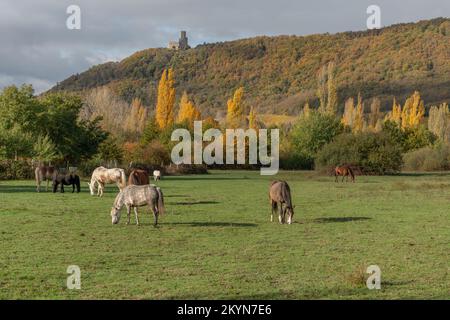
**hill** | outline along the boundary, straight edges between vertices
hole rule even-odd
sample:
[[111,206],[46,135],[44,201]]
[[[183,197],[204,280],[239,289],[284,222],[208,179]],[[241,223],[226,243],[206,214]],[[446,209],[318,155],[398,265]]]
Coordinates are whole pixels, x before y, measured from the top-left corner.
[[256,107],[260,112],[280,114],[297,114],[305,101],[309,100],[313,105],[317,105],[315,94],[318,70],[329,61],[334,61],[336,65],[339,104],[342,111],[345,97],[356,96],[360,91],[364,99],[379,97],[384,108],[390,107],[393,95],[402,100],[415,90],[419,90],[427,105],[450,100],[450,19],[439,18],[431,20],[395,25],[378,30],[304,36],[265,36],[226,42],[200,45],[195,48],[183,51],[176,51],[160,48],[140,51],[118,62],[111,62],[95,66],[80,74],[74,75],[56,85],[51,91],[83,91],[106,85],[124,100],[129,101],[134,97],[139,97],[147,106],[155,106],[156,85],[164,67],[174,67],[178,97],[185,89],[204,114],[215,115],[217,111],[224,112],[227,100],[238,86],[245,86],[247,103]]

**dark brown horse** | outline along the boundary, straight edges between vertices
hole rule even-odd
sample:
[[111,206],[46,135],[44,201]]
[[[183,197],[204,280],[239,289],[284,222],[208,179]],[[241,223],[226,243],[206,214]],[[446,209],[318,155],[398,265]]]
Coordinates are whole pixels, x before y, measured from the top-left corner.
[[61,193],[64,193],[64,185],[72,185],[72,193],[74,193],[76,188],[78,194],[80,191],[80,179],[78,175],[72,173],[68,174],[58,174],[54,175],[52,180],[53,192],[54,194],[57,190],[59,185]]
[[147,171],[139,169],[134,169],[130,174],[128,180],[128,185],[145,185],[149,184],[149,176]]
[[48,192],[49,182],[53,180],[53,177],[57,175],[58,171],[55,167],[51,166],[40,166],[35,169],[36,188],[37,192],[40,192],[40,188],[41,182],[45,180],[47,181],[46,190]]
[[355,176],[353,170],[350,165],[343,165],[341,166],[336,166],[334,170],[335,182],[338,182],[338,176],[342,176],[342,182],[344,182],[344,178],[346,178],[346,182],[348,182],[349,175],[351,178],[352,182],[355,182]]

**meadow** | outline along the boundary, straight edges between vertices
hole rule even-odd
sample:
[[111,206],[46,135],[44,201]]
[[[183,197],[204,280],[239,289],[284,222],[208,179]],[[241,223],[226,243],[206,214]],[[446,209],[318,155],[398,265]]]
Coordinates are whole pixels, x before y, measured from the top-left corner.
[[[34,181],[0,181],[0,299],[302,299],[450,299],[450,173],[408,174],[393,176],[358,176],[355,183],[335,183],[333,177],[320,176],[312,172],[281,172],[275,177],[260,176],[258,171],[213,171],[207,175],[178,176],[166,177],[158,183],[165,195],[166,212],[157,228],[152,227],[152,218],[146,209],[140,209],[140,226],[135,226],[133,214],[130,225],[125,225],[125,211],[118,225],[111,225],[110,209],[117,191],[115,186],[108,187],[103,198],[91,197],[84,181],[81,194],[63,193],[35,192]],[[268,185],[271,179],[286,179],[291,186],[295,208],[294,223],[288,226],[269,221]],[[365,286],[366,268],[373,263],[381,268],[381,290],[370,290]],[[66,286],[68,265],[78,265],[81,270],[81,290],[69,290]]]

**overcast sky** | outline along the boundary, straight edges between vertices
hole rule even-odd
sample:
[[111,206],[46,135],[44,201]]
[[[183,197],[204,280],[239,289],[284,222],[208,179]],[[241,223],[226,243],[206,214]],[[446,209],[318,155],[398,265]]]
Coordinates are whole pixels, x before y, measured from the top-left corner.
[[[138,50],[153,47],[166,47],[168,40],[178,40],[179,30],[187,30],[191,46],[207,42],[216,42],[260,35],[273,35],[288,34],[303,35],[328,32],[333,33],[344,31],[366,29],[367,7],[372,4],[380,5],[382,26],[403,22],[410,22],[438,17],[450,17],[450,0],[306,0],[103,0],[0,0],[0,88],[13,84],[32,83],[37,92],[45,91],[56,83],[75,73],[79,73],[96,64],[113,60],[120,60]],[[81,8],[81,30],[70,30],[66,28],[67,7],[74,4]]]

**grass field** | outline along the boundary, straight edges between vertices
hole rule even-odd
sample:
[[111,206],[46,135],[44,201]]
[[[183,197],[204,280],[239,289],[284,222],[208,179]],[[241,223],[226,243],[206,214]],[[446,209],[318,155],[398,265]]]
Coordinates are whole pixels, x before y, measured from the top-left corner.
[[[167,211],[158,228],[154,228],[149,214],[141,210],[141,226],[125,225],[124,211],[119,225],[112,225],[109,213],[116,191],[115,187],[109,187],[103,198],[91,197],[84,182],[81,194],[36,193],[33,181],[0,181],[0,299],[28,298],[71,299],[109,298],[146,299],[281,299],[450,299],[450,174],[407,175],[382,177],[358,177],[355,184],[336,184],[331,177],[318,176],[310,172],[282,172],[275,178],[284,179],[290,183],[296,208],[293,224],[289,226],[269,222],[268,183],[273,177],[261,177],[257,171],[215,171],[208,175],[169,177],[158,183],[164,191]],[[379,265],[382,273],[382,290],[370,290],[364,285],[365,269],[372,264]],[[81,290],[66,289],[67,268],[70,264],[81,267]]]

